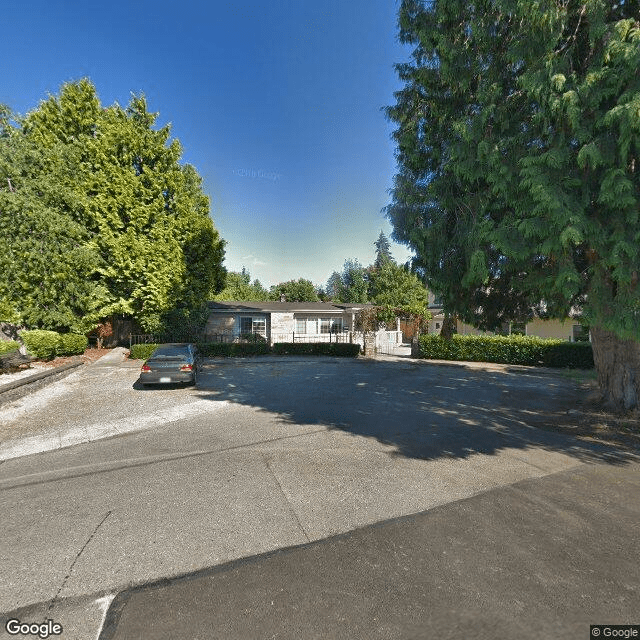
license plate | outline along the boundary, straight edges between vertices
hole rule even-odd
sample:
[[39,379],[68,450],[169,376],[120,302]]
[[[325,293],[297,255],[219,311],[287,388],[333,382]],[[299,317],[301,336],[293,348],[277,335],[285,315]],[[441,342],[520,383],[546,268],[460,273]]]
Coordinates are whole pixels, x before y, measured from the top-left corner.
[[167,383],[171,382],[171,378],[169,377],[161,377],[160,379],[160,383]]

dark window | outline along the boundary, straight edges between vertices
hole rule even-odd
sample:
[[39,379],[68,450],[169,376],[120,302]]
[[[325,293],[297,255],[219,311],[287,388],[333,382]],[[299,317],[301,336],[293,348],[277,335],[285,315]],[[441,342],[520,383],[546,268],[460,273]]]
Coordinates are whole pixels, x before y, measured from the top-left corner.
[[255,317],[240,317],[240,332],[242,335],[251,334],[258,334],[264,337],[266,336],[266,322],[265,318]]

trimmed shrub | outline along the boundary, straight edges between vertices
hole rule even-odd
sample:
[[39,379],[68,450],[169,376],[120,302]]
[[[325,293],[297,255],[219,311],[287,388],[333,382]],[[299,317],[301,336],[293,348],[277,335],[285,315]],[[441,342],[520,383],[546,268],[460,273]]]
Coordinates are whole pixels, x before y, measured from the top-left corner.
[[420,357],[428,359],[457,360],[538,366],[557,367],[594,368],[591,343],[572,343],[561,340],[539,338],[534,336],[522,336],[518,335],[500,336],[454,335],[451,340],[446,340],[438,335],[429,334],[419,337]]
[[4,340],[0,340],[0,355],[14,351],[18,350],[20,348],[20,344],[16,341],[10,340],[8,341]]
[[86,336],[77,334],[70,333],[59,335],[59,345],[57,353],[59,355],[72,355],[83,354],[88,345],[88,340]]
[[281,355],[304,355],[344,357],[356,357],[360,352],[360,344],[332,343],[275,343],[273,347],[273,353]]
[[41,359],[47,360],[54,358],[58,350],[60,338],[60,334],[54,331],[40,330],[21,330],[20,336],[24,343],[29,354]]
[[262,355],[268,354],[271,350],[268,344],[264,343],[226,343],[211,342],[207,343],[198,343],[197,347],[200,354],[205,357],[236,357]]
[[151,343],[147,344],[136,344],[131,346],[129,358],[131,359],[146,360],[150,357],[153,352],[159,345],[155,343]]
[[593,352],[590,342],[563,342],[557,345],[549,345],[544,351],[542,356],[543,366],[552,367],[575,368],[587,369],[594,368]]

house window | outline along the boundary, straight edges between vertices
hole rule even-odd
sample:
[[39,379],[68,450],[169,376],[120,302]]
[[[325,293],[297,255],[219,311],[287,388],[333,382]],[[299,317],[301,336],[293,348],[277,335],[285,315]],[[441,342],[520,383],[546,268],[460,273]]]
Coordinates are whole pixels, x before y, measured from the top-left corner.
[[317,327],[318,325],[318,318],[314,317],[303,317],[299,318],[295,318],[295,334],[309,334],[313,335],[318,333]]
[[240,317],[240,332],[242,335],[247,334],[259,334],[266,338],[266,319],[258,317]]
[[320,333],[324,334],[340,332],[343,330],[342,318],[332,318],[320,318]]

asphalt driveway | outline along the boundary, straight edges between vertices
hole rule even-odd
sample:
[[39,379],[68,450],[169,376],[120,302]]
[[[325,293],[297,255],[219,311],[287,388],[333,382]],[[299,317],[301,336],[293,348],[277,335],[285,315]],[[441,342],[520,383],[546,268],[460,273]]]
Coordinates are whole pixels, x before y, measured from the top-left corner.
[[[439,367],[403,359],[378,361],[319,358],[209,360],[199,378],[198,387],[143,389],[138,383],[139,364],[115,360],[83,369],[22,403],[0,408],[0,505],[2,509],[0,611],[54,617],[65,622],[65,638],[95,638],[109,600],[129,588],[183,576],[290,547],[310,544],[413,514],[435,514],[448,505],[480,498],[523,482],[523,491],[556,474],[579,474],[592,467],[624,470],[617,482],[638,477],[633,455],[531,427],[561,407],[569,408],[577,388],[570,380],[533,371],[524,374],[479,367]],[[608,544],[611,529],[601,526],[621,505],[616,501],[584,516],[586,538],[572,537],[576,545]],[[634,512],[612,525],[625,541]],[[550,503],[541,508],[548,522],[563,511]],[[24,455],[45,438],[48,450],[36,455]],[[479,580],[491,564],[481,560],[474,566]],[[514,519],[518,523],[517,501],[512,501]],[[557,516],[574,523],[575,515]],[[511,559],[517,542],[506,551]],[[612,586],[612,599],[620,586]]]

